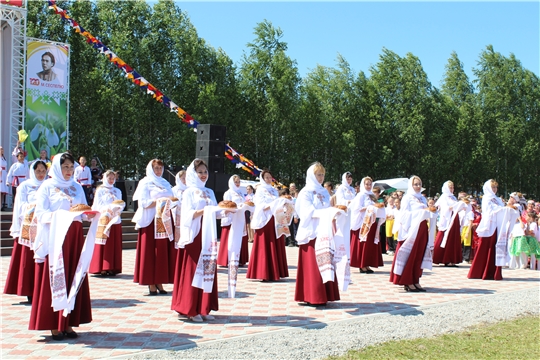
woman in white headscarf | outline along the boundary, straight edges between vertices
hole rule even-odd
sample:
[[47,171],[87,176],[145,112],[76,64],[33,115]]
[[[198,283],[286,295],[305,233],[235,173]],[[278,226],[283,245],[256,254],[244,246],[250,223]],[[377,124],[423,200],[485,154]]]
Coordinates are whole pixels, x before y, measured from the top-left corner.
[[[138,230],[138,237],[135,264],[134,282],[149,286],[149,295],[167,294],[163,287],[163,283],[173,283],[176,258],[176,250],[169,234],[158,226],[159,218],[156,220],[157,213],[156,209],[157,201],[166,198],[173,198],[172,186],[162,177],[164,169],[164,164],[161,160],[153,159],[148,164],[146,168],[146,177],[140,180],[133,196],[133,200],[138,202],[138,208],[132,220],[136,224],[134,228]],[[170,231],[174,232],[171,226]]]
[[[89,285],[86,273],[92,256],[94,239],[97,222],[93,221],[85,239],[81,220],[93,218],[95,214],[84,215],[85,211],[73,211],[75,205],[87,205],[84,190],[73,178],[75,160],[69,153],[61,153],[54,157],[49,173],[50,178],[44,181],[37,192],[35,213],[38,223],[37,235],[34,246],[36,266],[32,307],[29,326],[29,330],[50,330],[54,340],[79,337],[72,328],[85,323],[90,323],[92,319]],[[51,273],[55,282],[50,281]]]
[[476,230],[477,234],[480,238],[479,245],[476,249],[474,259],[468,274],[468,278],[487,280],[502,280],[502,266],[506,266],[509,259],[507,243],[511,231],[519,215],[518,211],[514,208],[514,199],[505,207],[501,199],[496,195],[498,184],[495,180],[491,179],[486,181],[483,187],[482,208],[482,218]]
[[361,180],[360,187],[360,191],[350,204],[351,214],[351,267],[355,267],[360,268],[360,272],[369,274],[374,272],[370,267],[380,267],[384,266],[381,246],[379,243],[380,233],[380,226],[386,219],[384,212],[384,204],[377,202],[377,198],[372,191],[372,186],[373,180],[369,177],[365,177]]
[[463,253],[461,247],[461,226],[459,214],[460,210],[464,209],[464,202],[458,202],[456,198],[453,194],[454,190],[454,185],[452,181],[446,181],[442,187],[442,194],[435,205],[439,210],[439,219],[437,223],[438,232],[435,241],[433,256],[433,264],[443,264],[446,266],[458,267],[456,266],[463,261]]
[[[221,228],[222,226],[217,263],[220,266],[229,266],[228,251],[228,243],[232,220],[232,214],[229,215],[221,219]],[[228,182],[229,188],[223,195],[223,200],[234,201],[240,208],[246,201],[240,187],[241,178],[237,175],[232,175]],[[241,266],[245,265],[248,261],[249,254],[248,249],[248,235],[246,231],[242,236],[241,245],[238,263]],[[241,228],[245,229],[245,222]]]
[[[330,301],[340,300],[339,288],[336,273],[332,270],[333,276],[323,280],[321,273],[334,264],[332,260],[333,253],[329,247],[321,247],[317,253],[316,243],[327,241],[328,237],[318,233],[321,214],[316,211],[330,207],[330,196],[328,192],[322,185],[324,181],[325,170],[321,163],[316,162],[309,167],[306,174],[306,185],[300,192],[296,201],[295,210],[302,220],[299,226],[296,239],[299,245],[299,255],[295,294],[295,301],[302,302],[313,305],[323,305]],[[318,260],[326,263],[319,265]]]
[[355,197],[356,193],[355,189],[351,185],[353,181],[352,174],[349,172],[347,172],[342,175],[342,183],[337,189],[335,194],[336,198],[336,205],[340,205],[349,206],[349,205]]
[[108,236],[102,236],[106,239],[105,243],[100,242],[96,242],[93,256],[89,271],[92,274],[100,274],[104,276],[114,276],[122,272],[122,220],[120,215],[123,208],[123,205],[117,209],[111,208],[111,204],[122,200],[122,195],[120,189],[114,187],[116,179],[116,173],[112,170],[107,170],[103,175],[102,185],[97,188],[94,197],[92,209],[102,212],[107,211],[107,216],[101,219],[110,219],[115,224],[106,224],[108,227]]
[[45,163],[41,161],[37,161],[32,164],[30,171],[30,179],[22,183],[19,187],[14,203],[12,225],[10,229],[10,233],[14,240],[10,264],[4,290],[4,294],[12,294],[27,297],[29,302],[32,303],[32,298],[34,286],[34,262],[33,243],[35,239],[38,218],[34,219],[36,196],[38,190],[44,180],[47,173],[47,168]]
[[[174,227],[175,235],[174,233],[175,244],[175,248],[178,249],[178,241],[180,240],[181,218],[181,205],[183,193],[187,188],[186,183],[186,170],[180,170],[175,177],[175,185],[172,189],[174,195],[177,199],[177,206],[173,209],[174,219]],[[175,264],[175,268],[179,265]],[[177,258],[178,260],[178,253]]]
[[434,231],[431,235],[428,229],[428,219],[431,219],[429,228],[434,229],[435,225],[435,215],[433,212],[437,209],[428,207],[426,198],[421,194],[422,188],[422,180],[417,176],[412,176],[409,180],[408,189],[401,202],[399,222],[400,222],[398,237],[398,241],[403,241],[395,255],[390,276],[390,281],[397,285],[402,285],[407,292],[425,292],[426,290],[420,286],[419,282],[424,269],[431,269],[432,262],[431,255],[433,244]]
[[[217,205],[216,199],[213,191],[205,186],[208,176],[208,169],[206,163],[200,159],[195,159],[186,170],[186,182],[187,188],[183,193],[181,215],[182,224],[177,263],[177,270],[175,274],[171,309],[195,322],[215,319],[209,312],[218,310],[217,267],[216,261],[217,253],[217,242],[212,237],[217,235],[215,219],[225,216],[228,212],[223,210],[215,214],[215,218],[205,218],[208,216],[214,217],[213,213],[205,213],[206,208],[211,209]],[[202,278],[203,282],[202,287],[196,278]]]
[[275,281],[288,276],[287,262],[284,242],[277,239],[276,234],[275,219],[270,205],[278,198],[278,191],[272,187],[272,175],[269,171],[265,170],[260,173],[260,183],[257,188],[254,198],[255,209],[251,221],[251,226],[255,232],[247,273],[247,279],[259,279],[265,281]]

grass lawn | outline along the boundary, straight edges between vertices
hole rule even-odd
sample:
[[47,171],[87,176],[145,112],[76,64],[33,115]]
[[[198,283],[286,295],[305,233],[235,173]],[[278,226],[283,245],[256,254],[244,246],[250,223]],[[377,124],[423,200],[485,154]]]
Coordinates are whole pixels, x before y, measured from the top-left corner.
[[393,341],[367,347],[361,350],[351,350],[344,356],[327,358],[332,360],[357,359],[540,359],[540,317],[530,315],[513,320],[492,324],[478,325],[459,333],[447,334],[429,338],[423,338],[411,340]]

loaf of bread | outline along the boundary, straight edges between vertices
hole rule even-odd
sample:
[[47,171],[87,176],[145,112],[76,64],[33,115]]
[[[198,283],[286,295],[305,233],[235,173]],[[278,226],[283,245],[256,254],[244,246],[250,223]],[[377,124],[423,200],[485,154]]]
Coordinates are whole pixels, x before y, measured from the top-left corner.
[[180,200],[176,197],[172,197],[171,200],[172,201],[174,202]]
[[87,211],[91,210],[91,207],[87,205],[81,204],[77,204],[79,205],[75,205],[70,208],[70,211],[74,212],[83,211]]
[[346,211],[347,211],[347,206],[341,205],[335,205],[335,207],[341,210]]
[[126,203],[122,200],[115,200],[111,203],[113,204],[117,204],[122,205]]
[[237,204],[233,201],[227,200],[223,200],[225,201],[221,201],[218,205],[219,207],[229,209],[235,209],[237,208]]
[[282,195],[280,196],[289,200],[292,200],[292,196],[290,195]]
[[252,207],[256,205],[251,201],[247,201],[244,203],[248,206],[251,206]]

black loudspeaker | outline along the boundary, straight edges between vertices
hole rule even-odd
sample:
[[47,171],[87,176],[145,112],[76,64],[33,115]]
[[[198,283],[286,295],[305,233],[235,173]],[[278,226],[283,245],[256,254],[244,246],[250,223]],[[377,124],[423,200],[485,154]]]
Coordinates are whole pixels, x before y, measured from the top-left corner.
[[127,196],[132,196],[134,193],[137,187],[138,183],[138,181],[130,180],[126,180],[125,183],[125,189]]
[[209,140],[211,141],[196,140],[196,157],[201,159],[214,157],[221,158],[224,156],[225,150],[225,141],[217,141]]
[[197,127],[197,141],[220,141],[225,142],[226,134],[226,127],[221,125],[205,124],[199,124]]
[[222,156],[221,158],[215,157],[198,157],[202,160],[207,164],[209,174],[216,173],[223,173],[224,171],[224,159]]
[[138,202],[133,200],[133,196],[132,195],[128,195],[127,198],[126,205],[125,209],[129,211],[137,211],[138,206]]
[[125,182],[124,180],[117,180],[114,186],[118,188],[121,192],[122,196],[122,200],[125,202],[127,202],[127,196]]

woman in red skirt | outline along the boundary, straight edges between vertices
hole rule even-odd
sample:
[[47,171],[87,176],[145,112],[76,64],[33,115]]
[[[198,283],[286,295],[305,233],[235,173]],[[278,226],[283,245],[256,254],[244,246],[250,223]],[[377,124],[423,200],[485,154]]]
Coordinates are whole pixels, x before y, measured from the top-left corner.
[[272,187],[272,176],[270,172],[266,170],[260,174],[260,183],[258,186],[254,197],[255,209],[251,222],[251,226],[255,231],[254,240],[247,272],[247,279],[259,279],[265,281],[276,281],[282,278],[289,276],[284,241],[276,239],[276,227],[274,215],[272,212],[272,204],[278,197],[278,191]]
[[[481,220],[476,231],[479,237],[479,244],[475,251],[474,259],[468,274],[468,278],[472,279],[493,280],[502,280],[502,266],[505,266],[509,260],[508,249],[506,241],[510,238],[508,232],[512,230],[514,224],[519,215],[514,206],[516,199],[510,197],[506,208],[501,199],[496,194],[498,188],[498,184],[495,180],[490,179],[483,185],[482,210]],[[503,235],[499,232],[507,232]]]
[[[330,209],[330,197],[328,192],[322,185],[325,175],[325,169],[320,163],[316,162],[307,169],[306,185],[299,193],[296,202],[295,209],[301,220],[296,237],[299,247],[299,255],[295,294],[295,301],[304,302],[310,305],[323,305],[330,301],[336,301],[340,299],[337,275],[335,269],[334,254],[332,250],[336,248],[333,237],[332,224],[336,212],[332,213],[322,211]],[[324,231],[328,227],[330,231]],[[323,222],[328,223],[326,227]]]
[[137,188],[133,196],[133,200],[138,202],[138,208],[132,221],[137,224],[134,228],[138,229],[138,237],[135,264],[134,282],[148,286],[150,295],[165,294],[169,293],[163,287],[163,283],[173,283],[176,254],[173,239],[164,235],[163,229],[159,227],[155,218],[157,200],[164,198],[173,198],[172,186],[162,177],[165,164],[160,160],[154,159],[148,163],[146,170],[146,177],[139,181]]
[[[80,184],[73,180],[74,166],[75,159],[68,153],[55,155],[49,172],[50,178],[43,182],[36,195],[36,204],[35,213],[39,228],[35,244],[35,281],[29,327],[30,330],[50,330],[54,340],[79,337],[72,328],[92,321],[90,294],[87,273],[93,250],[93,241],[98,222],[93,221],[86,238],[83,237],[82,218],[93,218],[94,214],[85,215],[83,210],[78,210],[73,207],[80,204],[86,205],[85,194]],[[50,274],[55,278],[51,285]],[[90,241],[89,246],[85,246],[85,241]]]
[[403,240],[395,254],[391,273],[390,277],[390,281],[397,285],[402,285],[407,292],[425,292],[426,290],[420,286],[419,282],[424,269],[431,269],[432,261],[431,256],[431,252],[433,245],[433,239],[428,229],[427,221],[430,221],[430,228],[434,229],[436,216],[435,212],[437,208],[428,208],[427,202],[425,198],[421,193],[422,187],[421,179],[417,176],[413,176],[409,180],[408,190],[401,202],[399,221],[400,223],[399,227],[398,240]]
[[439,210],[439,219],[437,223],[438,232],[435,240],[433,256],[433,264],[443,264],[446,266],[457,267],[457,264],[461,263],[463,259],[461,245],[461,229],[460,218],[458,213],[463,207],[464,202],[458,202],[456,198],[453,194],[454,190],[454,185],[452,181],[446,181],[442,187],[442,194],[435,205]]
[[31,165],[30,174],[30,179],[21,183],[14,201],[12,225],[10,229],[10,233],[14,241],[8,274],[4,290],[4,294],[11,294],[28,297],[28,302],[32,303],[32,298],[34,286],[34,254],[33,249],[37,228],[37,218],[34,219],[36,196],[38,190],[45,178],[47,173],[47,168],[44,162],[40,161],[36,161]]
[[187,189],[183,192],[181,215],[181,236],[177,259],[177,269],[175,275],[171,309],[195,322],[215,319],[209,312],[218,310],[217,267],[216,261],[217,255],[217,240],[213,237],[217,235],[215,218],[227,215],[228,211],[223,209],[216,213],[217,203],[213,191],[205,186],[208,176],[207,164],[202,160],[195,158],[186,171],[186,181]]
[[369,274],[375,272],[370,268],[384,266],[381,247],[379,243],[379,232],[380,226],[386,219],[383,203],[378,203],[376,197],[372,191],[372,179],[369,177],[364,177],[360,183],[360,191],[355,197],[350,205],[351,211],[351,267],[355,267],[360,268],[360,272]]
[[[229,252],[229,236],[231,228],[232,219],[232,215],[230,215],[221,219],[221,228],[222,226],[217,263],[220,266],[229,266],[229,260],[228,256]],[[238,207],[244,207],[246,201],[240,187],[241,178],[237,175],[233,175],[228,181],[229,189],[223,194],[223,200],[234,201]],[[238,263],[239,267],[245,265],[248,261],[249,254],[248,249],[248,236],[245,224],[245,215],[242,227],[244,230],[242,234]]]
[[89,272],[92,274],[100,274],[103,276],[114,276],[122,272],[122,220],[120,215],[122,211],[120,205],[113,204],[114,201],[122,200],[121,190],[113,186],[117,177],[114,171],[108,169],[103,176],[103,184],[97,188],[94,198],[92,209],[101,212],[108,211],[109,218],[112,215],[118,219],[110,227],[108,236],[104,237],[106,243],[100,243],[96,242],[93,256]]

